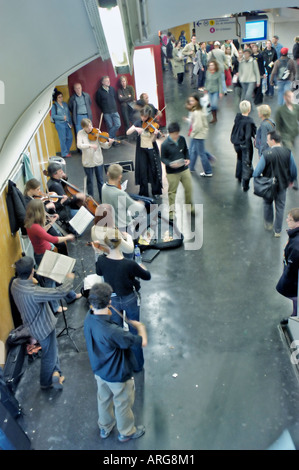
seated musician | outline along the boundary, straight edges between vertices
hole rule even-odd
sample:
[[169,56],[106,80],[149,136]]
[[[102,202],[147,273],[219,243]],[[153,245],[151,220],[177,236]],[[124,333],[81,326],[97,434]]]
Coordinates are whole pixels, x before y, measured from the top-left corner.
[[[91,243],[95,251],[97,260],[99,255],[103,255],[104,253],[102,246],[105,245],[105,239],[108,230],[115,228],[115,213],[113,207],[109,204],[100,204],[97,208],[95,214],[94,225],[91,230],[91,238],[94,243]],[[126,232],[118,232],[121,234],[121,238],[120,249],[124,254],[132,254],[134,250],[134,244],[131,235]],[[101,244],[99,248],[97,248],[97,244]]]
[[146,211],[143,202],[133,200],[125,191],[121,189],[121,184],[123,169],[121,165],[115,163],[110,165],[107,172],[108,182],[103,185],[102,192],[102,202],[105,204],[109,204],[114,208],[115,214],[115,224],[121,232],[127,232],[132,236],[133,240],[137,238],[136,236],[133,216],[137,211],[139,214],[138,219],[143,216],[146,218]]
[[57,201],[55,204],[56,210],[59,216],[60,222],[67,224],[69,221],[76,213],[84,202],[86,197],[82,192],[78,192],[71,197],[68,197],[65,190],[65,183],[60,180],[65,180],[66,176],[60,164],[55,162],[49,164],[48,169],[48,175],[50,178],[47,183],[48,189],[51,192],[55,192],[59,196],[65,196]]
[[[44,195],[41,191],[41,184],[36,178],[32,178],[26,182],[24,189],[24,199],[26,207],[32,199],[37,198],[43,202],[46,214],[46,218],[48,223],[47,227],[47,231],[50,235],[59,237],[63,236],[57,226],[51,225],[60,217],[56,212],[55,202],[55,198],[48,195]],[[66,255],[68,255],[67,244],[64,242],[55,244],[59,253]]]

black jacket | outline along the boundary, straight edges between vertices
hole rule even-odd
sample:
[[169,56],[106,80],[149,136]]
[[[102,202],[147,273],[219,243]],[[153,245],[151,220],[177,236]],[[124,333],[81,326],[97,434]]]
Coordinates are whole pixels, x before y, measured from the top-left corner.
[[106,91],[101,85],[96,94],[96,102],[101,109],[104,114],[109,114],[113,113],[118,112],[116,98],[116,93],[113,87],[110,86],[108,91]]
[[[266,163],[263,172],[264,177],[271,178],[273,173],[277,180],[278,184],[278,190],[280,191],[287,188],[291,180],[290,165],[290,161],[291,151],[285,147],[281,146],[273,147],[266,149],[263,153],[264,158]],[[271,171],[273,167],[273,172]]]
[[244,147],[249,147],[252,143],[251,139],[255,137],[256,131],[256,126],[252,118],[248,116],[243,116],[240,112],[236,115],[231,135],[231,142],[235,145],[240,145]]
[[26,213],[26,206],[23,194],[20,191],[17,187],[15,183],[10,180],[8,182],[8,187],[6,199],[8,213],[11,231],[12,234],[15,234],[20,228],[23,234],[27,233],[24,227],[24,221]]
[[297,297],[298,283],[299,256],[299,228],[288,230],[289,239],[284,251],[284,268],[283,273],[276,287],[277,291],[282,295],[286,297]]
[[181,135],[178,140],[177,144],[169,138],[164,141],[161,146],[161,158],[162,162],[166,165],[166,173],[178,173],[186,170],[189,166],[183,165],[178,168],[173,168],[169,165],[173,162],[182,158],[188,160],[189,158],[189,153],[185,138]]

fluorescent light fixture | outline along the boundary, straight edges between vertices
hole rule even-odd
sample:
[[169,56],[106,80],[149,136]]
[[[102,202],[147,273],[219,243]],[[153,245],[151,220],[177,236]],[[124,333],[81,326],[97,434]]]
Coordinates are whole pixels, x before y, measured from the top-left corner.
[[115,69],[122,67],[128,67],[129,63],[127,47],[125,35],[121,16],[120,11],[118,6],[110,8],[103,8],[99,7],[99,12],[108,48],[110,55],[111,60]]

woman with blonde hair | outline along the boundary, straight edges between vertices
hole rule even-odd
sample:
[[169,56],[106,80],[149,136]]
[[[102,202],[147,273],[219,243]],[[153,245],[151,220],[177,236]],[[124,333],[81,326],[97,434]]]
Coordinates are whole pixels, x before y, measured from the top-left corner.
[[[55,251],[55,244],[64,242],[74,239],[74,235],[70,234],[63,236],[53,236],[46,231],[53,225],[53,220],[46,224],[46,215],[43,203],[38,199],[33,199],[27,206],[24,224],[29,238],[33,246],[35,262],[38,267],[46,251]],[[73,291],[72,291],[65,297],[66,303],[71,303],[81,297],[81,294],[77,294]],[[48,278],[42,278],[41,281],[44,287],[55,287],[55,282]],[[63,309],[58,307],[58,302],[54,301],[52,307],[54,312],[59,312]]]
[[[100,204],[97,208],[95,214],[95,223],[91,230],[91,238],[93,242],[93,247],[96,254],[96,259],[100,255],[104,254],[104,250],[101,248],[97,248],[98,243],[103,246],[105,243],[105,238],[107,234],[110,230],[115,228],[115,212],[113,206],[109,204]],[[133,253],[134,249],[134,244],[131,235],[126,232],[119,232],[121,237],[120,250],[125,254],[129,254]]]
[[[113,291],[111,298],[112,305],[120,314],[125,312],[127,320],[135,320],[139,321],[140,315],[140,283],[139,279],[146,280],[151,280],[151,273],[146,269],[144,265],[139,265],[136,261],[125,258],[120,248],[121,244],[122,236],[118,229],[112,228],[108,228],[104,242],[111,252],[106,256],[99,256],[96,265],[96,274],[103,276],[104,280],[112,287]],[[133,349],[136,359],[136,363],[134,369],[135,373],[141,371],[143,367],[144,361],[142,347],[137,349]],[[119,325],[123,325],[123,320],[112,308],[112,320]],[[137,334],[137,330],[129,324],[129,329],[133,334]]]
[[259,116],[262,121],[258,129],[257,130],[255,142],[255,146],[258,150],[259,157],[261,157],[263,153],[269,146],[267,142],[267,136],[269,132],[275,130],[275,122],[270,119],[271,113],[271,109],[269,105],[265,104],[258,106],[257,110]]

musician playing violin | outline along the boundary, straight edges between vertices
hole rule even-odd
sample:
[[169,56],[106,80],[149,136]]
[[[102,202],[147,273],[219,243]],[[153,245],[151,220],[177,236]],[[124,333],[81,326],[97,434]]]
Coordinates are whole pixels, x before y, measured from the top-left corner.
[[157,197],[162,194],[162,171],[159,150],[156,140],[160,133],[159,127],[152,114],[152,110],[149,105],[145,105],[140,111],[140,120],[136,121],[128,130],[126,134],[130,135],[137,131],[138,136],[136,142],[135,169],[135,184],[140,186],[139,195],[149,197],[149,191],[148,184],[151,183],[152,195],[153,197]]
[[48,167],[48,175],[50,178],[47,183],[48,189],[51,192],[55,192],[59,196],[64,196],[63,198],[59,198],[57,202],[55,203],[56,211],[59,215],[60,221],[68,225],[69,220],[76,214],[80,207],[85,201],[86,197],[84,193],[78,192],[70,197],[66,193],[65,187],[66,187],[65,183],[61,181],[67,178],[63,170],[61,165],[57,162],[51,162]]
[[82,131],[81,129],[77,135],[77,146],[82,152],[82,165],[87,178],[87,191],[90,196],[94,197],[93,182],[93,174],[95,174],[99,196],[99,201],[102,201],[102,187],[104,183],[103,174],[103,156],[102,149],[109,149],[114,141],[114,139],[110,139],[109,136],[102,142],[100,138],[100,131],[93,128],[93,125],[90,119],[84,118],[81,122]]
[[[32,199],[38,199],[43,202],[46,214],[46,224],[45,229],[48,233],[54,237],[61,237],[62,235],[56,224],[54,227],[53,224],[59,217],[57,213],[54,201],[58,200],[53,197],[48,195],[41,192],[41,184],[36,178],[32,178],[26,182],[24,189],[24,199],[26,207]],[[55,245],[59,253],[66,255],[68,255],[67,244],[64,242],[56,242]]]

